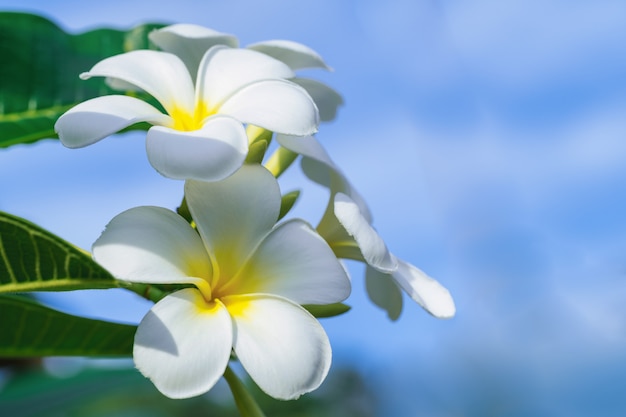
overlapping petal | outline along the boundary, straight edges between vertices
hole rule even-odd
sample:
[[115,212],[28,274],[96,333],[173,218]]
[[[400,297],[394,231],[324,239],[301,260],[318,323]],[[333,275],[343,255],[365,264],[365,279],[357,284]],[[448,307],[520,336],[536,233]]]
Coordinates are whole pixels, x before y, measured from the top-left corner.
[[193,79],[196,79],[198,68],[203,56],[207,50],[216,45],[225,45],[235,48],[239,45],[236,37],[232,35],[219,32],[199,25],[191,24],[174,24],[154,31],[149,34],[149,39],[162,50],[177,55],[186,65]]
[[416,267],[402,260],[398,260],[398,269],[392,275],[395,280],[406,293],[429,313],[438,318],[450,318],[454,316],[456,311],[454,302],[449,291],[438,282],[424,273]]
[[318,68],[331,70],[324,61],[322,57],[314,50],[307,46],[297,42],[286,40],[269,40],[248,45],[247,49],[258,51],[272,57],[285,63],[293,70],[308,68]]
[[[173,53],[180,57],[188,68],[191,75],[195,80],[199,65],[205,52],[217,44],[237,48],[238,42],[234,36],[209,29],[201,26],[189,24],[176,24],[151,32],[150,39],[164,51]],[[318,53],[307,46],[296,42],[285,40],[271,40],[248,45],[246,49],[260,52],[284,63],[294,71],[305,68],[318,68],[331,70]],[[338,107],[344,103],[340,94],[328,86],[318,81],[296,77],[288,77],[292,81],[302,86],[310,95],[318,108],[321,121],[330,121],[336,117]]]
[[397,319],[402,309],[402,299],[398,297],[399,293],[398,286],[404,290],[409,296],[429,313],[435,317],[445,319],[453,317],[456,311],[455,305],[449,291],[438,282],[413,265],[398,259],[398,269],[390,274],[385,274],[368,267],[366,272],[367,288],[370,299],[380,307],[387,311],[389,318],[393,320]]
[[339,107],[344,104],[343,98],[337,91],[325,84],[315,80],[298,77],[290,80],[304,88],[314,101],[318,109],[320,120],[325,122],[335,119]]
[[60,117],[55,124],[54,128],[64,146],[71,148],[78,148],[90,145],[106,137],[138,122],[148,122],[153,124],[167,126],[172,125],[172,119],[148,103],[132,97],[115,95],[94,98],[79,104],[72,108]]
[[165,395],[171,398],[188,398],[202,394],[211,389],[223,374],[229,361],[233,338],[233,330],[230,316],[227,310],[220,301],[207,303],[198,290],[190,288],[181,290],[166,297],[159,301],[142,320],[135,335],[133,355],[136,367]]
[[296,398],[317,388],[327,375],[331,362],[331,348],[327,336],[319,322],[299,305],[281,297],[266,295],[229,296],[224,302],[233,318],[234,328],[234,350],[238,358],[251,377],[263,391],[275,398],[287,400]]
[[147,92],[157,99],[171,115],[181,110],[187,113],[193,113],[195,96],[193,82],[183,62],[176,56],[167,52],[148,50],[137,50],[107,58],[99,62],[88,72],[81,74],[81,78],[86,79],[97,76],[116,78],[136,86]]
[[328,207],[317,229],[339,255],[358,259],[359,252],[365,262],[382,272],[390,272],[396,269],[397,265],[388,250],[384,242],[371,225],[371,215],[363,199],[350,184],[319,143],[313,136],[298,138],[282,135],[277,135],[277,141],[286,148],[303,156],[303,170],[308,177],[328,188],[331,193]]
[[268,293],[285,297],[299,304],[327,304],[343,301],[350,294],[350,284],[344,268],[337,259],[328,245],[307,223],[298,219],[294,219],[274,228],[260,244],[237,277],[233,282],[243,293]]
[[209,49],[205,54],[199,66],[196,86],[197,98],[211,111],[215,111],[227,101],[230,96],[249,84],[253,84],[263,80],[291,78],[295,75],[288,66],[281,62],[261,53],[244,49],[235,49],[220,45],[217,45]]
[[240,168],[246,157],[248,149],[248,140],[245,130],[240,122],[232,118],[218,115],[209,118],[200,130],[185,132],[163,127],[153,127],[147,132],[146,148],[149,161],[156,170],[167,177],[175,179],[192,179],[208,181],[216,181],[226,178]]
[[[448,318],[454,316],[455,308],[453,300],[448,290],[435,280],[429,277],[413,265],[399,260],[389,252],[383,240],[371,225],[372,217],[364,201],[339,170],[319,143],[312,137],[299,138],[277,135],[278,142],[286,148],[303,156],[302,164],[304,173],[314,181],[328,188],[331,193],[329,205],[316,230],[325,238],[338,256],[357,259],[359,254],[367,265],[366,281],[370,298],[385,310],[393,321],[398,317],[402,308],[402,300],[398,291],[398,286],[429,313],[438,318]],[[360,251],[355,255],[355,247]]]
[[302,136],[315,133],[319,124],[319,114],[315,103],[303,88],[289,81],[276,79],[262,81],[250,84],[242,88],[232,95],[219,109],[220,113],[232,116],[244,122],[264,128],[268,130],[284,134]]
[[133,208],[118,215],[109,223],[100,237],[93,245],[92,250],[94,259],[119,279],[132,282],[151,283],[198,283],[211,276],[211,263],[199,236],[183,218],[165,208],[144,206]]
[[334,213],[338,220],[348,233],[356,242],[367,264],[377,269],[382,272],[392,272],[397,269],[398,265],[396,261],[390,253],[384,241],[367,220],[361,213],[359,206],[349,197],[342,193],[337,193],[334,197]]
[[264,168],[258,165],[244,165],[235,174],[219,182],[211,182],[187,181],[185,185],[185,193],[189,209],[208,252],[212,254],[220,268],[219,274],[226,277],[234,277],[258,244],[272,228],[277,220],[280,209],[280,190],[274,177]]
[[372,302],[387,312],[388,318],[394,321],[398,319],[401,313],[403,305],[402,293],[398,285],[390,274],[383,273],[367,265],[366,270],[366,289],[369,297]]

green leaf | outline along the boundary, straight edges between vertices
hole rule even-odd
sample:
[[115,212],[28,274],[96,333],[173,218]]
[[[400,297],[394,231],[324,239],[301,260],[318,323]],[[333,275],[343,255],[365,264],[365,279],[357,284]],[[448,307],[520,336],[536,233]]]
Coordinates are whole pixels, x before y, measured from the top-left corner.
[[131,356],[134,337],[136,326],[120,324],[74,316],[51,309],[24,297],[11,295],[0,295],[0,322],[2,329],[0,333],[0,356],[9,357],[70,356]]
[[56,137],[53,126],[59,116],[76,104],[90,98],[116,92],[106,86],[102,78],[84,81],[79,79],[79,74],[88,70],[96,63],[106,57],[136,49],[145,49],[150,47],[147,35],[150,31],[164,25],[154,24],[145,24],[126,31],[99,29],[76,35],[66,33],[52,22],[40,16],[22,13],[1,12],[0,17],[0,54],[3,63],[0,67],[0,148],[22,143],[31,143],[41,139]]
[[0,294],[18,292],[62,290],[109,288],[118,287],[119,283],[103,268],[93,261],[90,254],[76,247],[47,231],[23,219],[0,211]]
[[300,190],[296,190],[288,193],[282,196],[281,201],[281,205],[278,220],[282,219],[292,208],[300,195]]
[[343,314],[347,312],[351,309],[351,306],[341,303],[333,303],[335,304],[321,305],[303,305],[304,308],[316,318],[327,318],[332,317]]

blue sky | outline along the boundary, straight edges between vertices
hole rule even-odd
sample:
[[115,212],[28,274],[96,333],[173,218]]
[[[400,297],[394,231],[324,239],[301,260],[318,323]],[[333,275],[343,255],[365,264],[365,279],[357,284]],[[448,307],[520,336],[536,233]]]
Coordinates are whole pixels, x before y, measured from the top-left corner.
[[[353,312],[325,322],[338,361],[354,362],[373,381],[383,381],[385,415],[470,416],[498,415],[571,416],[622,416],[626,402],[614,387],[626,384],[626,260],[626,196],[626,4],[622,1],[495,0],[309,1],[224,2],[70,1],[0,1],[0,9],[29,10],[45,14],[70,32],[102,26],[125,28],[143,22],[191,22],[238,35],[243,44],[275,38],[296,40],[316,49],[335,71],[306,73],[333,85],[347,101],[335,122],[321,127],[318,138],[370,204],[377,228],[395,254],[425,270],[451,289],[457,304],[457,318],[439,322],[407,300],[400,321],[392,323],[364,298],[360,265],[349,264],[354,279]],[[25,217],[88,249],[110,218],[129,207],[146,204],[176,207],[183,183],[162,179],[147,163],[140,133],[110,138],[82,150],[69,150],[52,141],[0,151],[0,209]],[[57,301],[89,315],[140,318],[147,305],[101,293]],[[326,198],[323,191],[308,185],[296,213],[316,223]],[[285,190],[301,186],[303,178],[294,172],[282,179]]]

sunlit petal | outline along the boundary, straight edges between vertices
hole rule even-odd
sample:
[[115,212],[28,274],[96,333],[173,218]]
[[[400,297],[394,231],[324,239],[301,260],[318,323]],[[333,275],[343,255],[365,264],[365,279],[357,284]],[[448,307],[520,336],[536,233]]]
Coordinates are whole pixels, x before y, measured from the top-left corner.
[[263,53],[281,61],[287,64],[292,70],[296,70],[306,68],[320,68],[330,70],[320,55],[312,49],[305,45],[293,41],[285,40],[271,40],[252,44],[247,46],[248,49],[255,50]]
[[414,266],[404,261],[398,260],[398,269],[392,275],[395,280],[406,293],[429,313],[438,318],[450,318],[454,316],[456,311],[454,302],[449,291],[438,282]]
[[171,125],[172,121],[170,117],[162,113],[156,108],[141,100],[126,96],[113,95],[99,97],[83,102],[70,109],[56,121],[54,128],[64,146],[71,148],[80,148],[94,143],[129,126],[139,122],[146,122],[163,125]]
[[366,290],[371,301],[378,306],[386,311],[389,318],[394,321],[398,319],[401,313],[403,304],[402,294],[398,285],[389,274],[382,273],[373,268],[368,266],[366,269]]
[[230,97],[220,107],[220,113],[230,115],[245,123],[249,123],[279,133],[301,136],[312,134],[316,132],[319,124],[319,115],[316,105],[306,91],[301,87],[291,82],[283,80],[266,80],[251,84],[242,88]]
[[165,208],[144,206],[130,209],[113,218],[92,248],[94,259],[119,279],[135,282],[150,283],[197,283],[198,278],[209,278],[211,274],[210,260],[199,236],[183,218]]
[[264,168],[258,165],[244,165],[234,174],[222,181],[212,182],[187,181],[185,185],[185,194],[190,211],[209,253],[213,254],[220,267],[220,275],[233,277],[257,245],[272,228],[277,220],[280,208],[280,191],[275,178]]
[[341,224],[357,243],[366,261],[369,265],[382,272],[393,272],[397,267],[397,262],[391,255],[382,239],[362,214],[357,204],[345,194],[337,193],[334,199],[334,213]]
[[347,298],[350,292],[350,281],[344,269],[326,242],[304,221],[296,219],[280,224],[263,240],[234,283],[243,293],[268,293],[282,296],[300,304],[326,304],[339,302]]
[[175,24],[153,31],[149,35],[149,39],[162,50],[177,55],[186,65],[193,79],[195,79],[199,65],[205,52],[212,47],[216,45],[224,45],[232,47],[238,47],[238,41],[236,37],[232,35],[219,32],[199,25],[191,24]]
[[302,78],[297,77],[291,80],[304,88],[312,98],[318,108],[321,121],[330,121],[335,119],[339,106],[343,105],[344,103],[342,96],[336,91],[327,85],[315,80]]
[[[315,137],[309,136],[300,137],[281,134],[277,134],[276,137],[277,142],[282,146],[305,157],[312,159],[321,163],[326,169],[330,168],[339,173],[339,168],[334,163],[326,151]],[[320,184],[329,187],[330,185],[330,177],[326,180],[321,180]],[[324,171],[324,167],[320,168]],[[325,177],[328,177],[327,172]]]
[[151,379],[160,392],[171,398],[188,398],[202,394],[211,389],[223,374],[228,363],[232,347],[233,331],[230,317],[225,307],[219,301],[207,303],[197,289],[183,289],[166,297],[157,303],[142,320],[135,335],[133,356],[136,366],[143,375]]
[[81,78],[86,79],[96,76],[111,77],[133,84],[155,97],[165,108],[171,114],[181,110],[187,113],[193,113],[194,103],[194,88],[192,80],[183,62],[173,54],[159,51],[147,50],[137,50],[107,58],[99,62],[88,72],[81,74]]
[[248,84],[267,79],[280,78],[290,78],[295,75],[287,65],[264,54],[252,50],[230,48],[219,45],[213,47],[206,52],[199,66],[196,87],[198,101],[203,103],[206,108],[213,111],[220,107],[230,96]]
[[321,383],[327,374],[331,363],[331,348],[326,334],[317,320],[301,307],[283,298],[264,295],[251,295],[249,296],[234,296],[224,300],[234,322],[234,349],[238,358],[251,377],[263,391],[275,398],[287,400],[296,398],[317,388]]
[[148,158],[153,167],[164,176],[175,179],[194,179],[208,181],[216,181],[227,177],[237,170],[243,163],[247,154],[248,146],[248,140],[244,128],[241,123],[229,117],[221,116],[213,116],[208,119],[200,130],[190,131],[185,132],[163,127],[154,127],[148,131],[146,145]]

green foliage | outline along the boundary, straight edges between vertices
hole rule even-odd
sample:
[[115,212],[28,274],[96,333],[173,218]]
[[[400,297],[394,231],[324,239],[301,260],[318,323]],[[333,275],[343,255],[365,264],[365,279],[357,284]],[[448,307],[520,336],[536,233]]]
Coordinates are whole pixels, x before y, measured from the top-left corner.
[[89,254],[36,225],[18,217],[6,213],[0,212],[0,293],[14,293],[18,292],[110,288],[117,287],[118,283],[106,270],[93,261]]
[[132,353],[133,340],[136,326],[113,323],[69,315],[49,308],[22,296],[0,295],[0,315],[4,324],[0,333],[0,356],[11,357],[66,356],[72,355],[85,356],[118,356],[129,357]]
[[[89,368],[69,377],[61,378],[35,371],[19,373],[6,384],[0,394],[0,415],[25,417],[74,416],[105,417],[115,416],[150,417],[185,417],[205,416],[236,417],[240,415],[231,401],[225,400],[228,396],[224,386],[219,384],[206,395],[182,400],[172,400],[161,395],[147,379],[134,369],[123,369]],[[327,380],[317,392],[303,396],[297,401],[281,401],[272,399],[263,393],[248,379],[245,385],[269,417],[374,417],[376,410],[376,393],[355,370],[347,368],[337,368],[329,376]]]
[[126,31],[99,29],[76,35],[66,33],[52,22],[42,17],[30,14],[2,12],[0,16],[0,55],[3,61],[0,67],[0,148],[22,143],[31,143],[41,139],[56,137],[53,127],[57,118],[71,107],[87,99],[106,94],[115,93],[100,79],[82,81],[77,75],[86,71],[103,58],[136,49],[145,49],[150,47],[147,35],[151,30],[163,26],[156,24],[145,24]]

